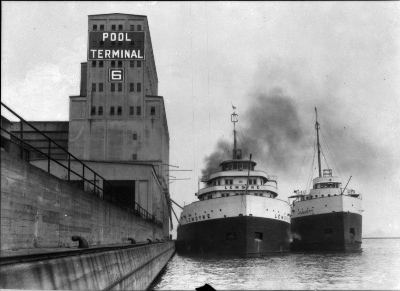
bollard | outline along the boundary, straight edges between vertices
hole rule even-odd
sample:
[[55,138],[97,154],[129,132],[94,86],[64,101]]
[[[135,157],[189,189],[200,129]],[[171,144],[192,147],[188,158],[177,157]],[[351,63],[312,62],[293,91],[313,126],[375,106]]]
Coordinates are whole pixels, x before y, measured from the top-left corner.
[[130,241],[130,244],[136,244],[136,241],[132,238],[130,238],[126,239]]

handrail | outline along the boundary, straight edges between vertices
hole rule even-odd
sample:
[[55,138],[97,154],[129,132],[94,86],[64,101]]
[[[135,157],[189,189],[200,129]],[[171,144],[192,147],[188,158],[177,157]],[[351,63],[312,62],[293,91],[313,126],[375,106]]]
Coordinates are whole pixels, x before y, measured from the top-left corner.
[[[97,195],[102,199],[123,209],[129,212],[132,212],[146,220],[148,220],[162,226],[163,222],[155,218],[155,216],[151,214],[136,202],[132,203],[128,203],[128,197],[100,175],[85,164],[76,157],[30,123],[24,119],[2,102],[0,104],[20,120],[21,127],[21,138],[1,127],[2,131],[10,135],[10,141],[15,142],[11,140],[11,137],[19,141],[20,151],[20,158],[23,158],[23,149],[27,147],[37,152],[48,159],[48,164],[47,171],[51,174],[50,160],[68,170],[68,181],[82,181],[80,180],[70,180],[71,173],[82,179],[84,189],[85,182],[93,186],[94,194],[98,191],[102,191],[103,195]],[[29,126],[42,136],[48,141],[48,152],[45,153],[23,140],[22,131],[24,123]],[[57,160],[51,157],[51,145],[52,143],[57,146],[55,148],[60,149],[68,155],[68,166],[61,163]],[[71,169],[71,157],[73,162],[75,161],[82,165],[82,175]],[[85,176],[85,169],[89,170],[93,175],[94,180],[88,180]],[[96,183],[96,177],[103,181],[103,186],[98,186]],[[110,191],[105,191],[104,188],[105,185],[109,186]],[[88,177],[87,173],[86,177]]]

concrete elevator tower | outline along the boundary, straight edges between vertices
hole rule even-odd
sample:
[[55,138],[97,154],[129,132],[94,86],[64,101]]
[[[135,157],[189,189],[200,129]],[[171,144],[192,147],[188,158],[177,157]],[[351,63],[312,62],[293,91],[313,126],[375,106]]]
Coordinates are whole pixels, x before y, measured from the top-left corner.
[[[111,14],[88,15],[88,39],[87,62],[81,63],[81,83],[79,96],[70,96],[69,140],[68,147],[70,152],[96,170],[115,186],[129,193],[134,201],[161,220],[168,227],[169,207],[168,178],[169,150],[169,133],[163,97],[158,95],[158,79],[147,16],[115,13]],[[168,235],[168,228],[164,233]]]

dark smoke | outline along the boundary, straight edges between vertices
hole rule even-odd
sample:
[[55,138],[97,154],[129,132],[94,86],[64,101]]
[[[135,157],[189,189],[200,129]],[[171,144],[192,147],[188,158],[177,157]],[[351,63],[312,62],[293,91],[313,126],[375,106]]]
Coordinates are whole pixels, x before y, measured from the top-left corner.
[[[248,159],[250,152],[256,161],[269,164],[269,168],[277,168],[286,169],[293,159],[293,155],[298,146],[301,142],[303,135],[303,130],[294,101],[289,96],[285,96],[282,90],[278,88],[274,88],[267,93],[258,94],[251,97],[251,105],[245,113],[240,116],[241,124],[238,128],[238,148],[242,149],[243,159]],[[224,159],[230,158],[231,148],[234,146],[229,142],[220,140],[217,145],[215,151],[209,156],[205,157],[205,167],[202,171],[203,176],[217,171],[219,165],[223,154],[225,152]]]
[[211,174],[217,171],[218,169],[219,164],[224,160],[230,159],[232,151],[231,150],[233,146],[228,142],[225,140],[219,140],[217,144],[216,148],[213,153],[209,156],[205,157],[204,161],[205,163],[205,167],[202,171],[202,176],[206,176]]
[[304,133],[303,127],[296,108],[296,105],[292,98],[284,94],[283,90],[279,88],[275,88],[266,93],[261,93],[253,96],[251,105],[242,117],[243,123],[242,135],[244,138],[244,157],[248,157],[251,152],[253,157],[260,162],[268,164],[270,168],[279,168],[285,171],[293,160],[301,143]]
[[[254,161],[259,164],[258,168],[272,174],[285,173],[293,179],[298,175],[305,154],[308,146],[313,146],[314,140],[309,145],[310,133],[314,135],[315,117],[314,104],[318,103],[319,120],[321,127],[320,140],[323,152],[329,164],[325,164],[325,159],[322,155],[322,168],[330,168],[334,170],[333,175],[342,175],[343,180],[347,180],[350,175],[368,179],[385,163],[390,168],[395,166],[390,164],[390,157],[385,161],[380,161],[377,156],[386,156],[379,153],[379,148],[374,145],[356,126],[345,119],[337,118],[337,114],[327,105],[317,101],[313,104],[301,107],[297,105],[293,98],[287,95],[279,88],[274,88],[268,92],[253,95],[251,105],[245,113],[240,116],[240,126],[238,126],[238,148],[242,149],[243,159],[248,159],[251,152]],[[212,154],[204,158],[205,166],[202,171],[202,175],[208,175],[218,170],[218,166],[223,160],[231,159],[233,143],[221,139]],[[311,165],[313,149],[309,149],[308,156],[304,164],[308,172]],[[316,168],[316,158],[313,164]],[[308,118],[300,118],[304,115]]]
[[[287,182],[296,180],[304,159],[304,170],[309,172],[312,163],[313,151],[315,119],[315,107],[318,107],[318,118],[321,128],[321,142],[322,148],[334,175],[341,175],[344,183],[351,175],[365,181],[374,179],[377,174],[382,175],[395,170],[396,166],[394,157],[381,146],[379,142],[366,135],[360,115],[355,114],[357,109],[346,107],[344,97],[340,95],[340,84],[331,78],[326,82],[321,90],[314,89],[322,86],[309,78],[293,65],[280,65],[274,61],[260,66],[256,75],[256,91],[245,99],[249,106],[244,113],[238,112],[240,122],[236,125],[239,136],[238,147],[242,149],[244,159],[248,159],[250,153],[258,164],[257,168],[271,174],[279,174]],[[219,141],[214,152],[205,158],[205,166],[202,171],[203,175],[212,173],[218,170],[219,163],[231,157],[232,142]],[[328,168],[322,156],[322,169]],[[276,87],[265,88],[265,84],[272,84]],[[304,158],[308,149],[308,155]]]

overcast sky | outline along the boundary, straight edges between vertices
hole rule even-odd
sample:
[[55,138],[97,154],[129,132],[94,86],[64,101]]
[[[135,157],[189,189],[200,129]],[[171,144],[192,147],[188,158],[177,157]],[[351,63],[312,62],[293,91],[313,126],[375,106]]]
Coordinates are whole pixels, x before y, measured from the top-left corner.
[[198,178],[205,167],[205,158],[213,153],[222,159],[230,157],[231,149],[223,155],[218,152],[217,144],[233,143],[231,116],[233,103],[238,115],[239,146],[247,153],[252,152],[259,169],[278,176],[279,198],[285,200],[297,189],[302,190],[306,188],[312,161],[313,132],[316,106],[325,142],[324,153],[335,175],[340,174],[344,185],[352,175],[349,187],[363,193],[363,225],[364,235],[400,236],[400,33],[400,1],[390,2],[117,2],[2,2],[1,89],[2,101],[28,120],[68,120],[69,96],[79,94],[80,63],[86,61],[88,14],[121,13],[147,15],[149,23],[159,82],[159,95],[164,96],[170,134],[170,163],[192,172],[170,172],[177,178],[190,178],[190,180],[178,180],[169,185],[172,198],[180,204],[193,202],[198,188]]

